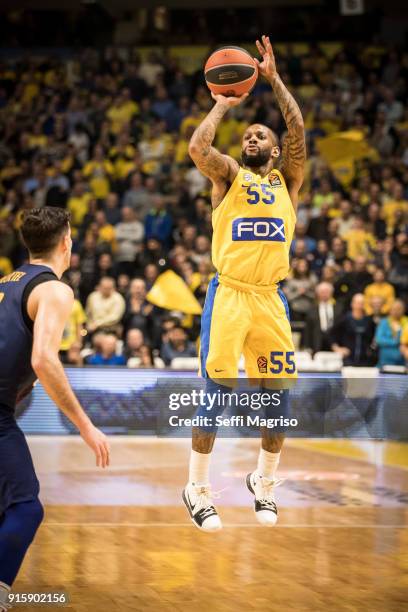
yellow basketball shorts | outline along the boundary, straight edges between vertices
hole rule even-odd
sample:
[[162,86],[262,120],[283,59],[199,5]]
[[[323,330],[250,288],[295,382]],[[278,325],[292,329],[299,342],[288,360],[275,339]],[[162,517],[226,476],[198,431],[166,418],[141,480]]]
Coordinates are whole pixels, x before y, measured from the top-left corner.
[[203,378],[220,379],[232,379],[238,377],[238,364],[241,354],[244,354],[246,375],[250,378],[297,378],[297,373],[294,358],[294,350],[289,317],[289,309],[285,295],[278,287],[265,289],[257,286],[249,286],[222,278],[217,275],[211,280],[208,288],[201,323],[200,350],[200,371]]

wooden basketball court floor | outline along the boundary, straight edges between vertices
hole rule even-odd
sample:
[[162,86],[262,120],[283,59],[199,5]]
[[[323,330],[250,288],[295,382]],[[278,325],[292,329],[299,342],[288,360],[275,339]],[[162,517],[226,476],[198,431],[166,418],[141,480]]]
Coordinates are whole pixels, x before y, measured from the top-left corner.
[[[95,469],[91,454],[79,438],[31,437],[29,442],[42,486],[42,500],[46,507],[46,518],[29,553],[14,589],[19,592],[66,591],[71,600],[65,609],[79,611],[162,611],[229,612],[245,610],[280,611],[400,611],[408,608],[408,444],[367,441],[288,440],[282,455],[280,473],[287,481],[276,491],[280,513],[278,526],[269,529],[257,525],[252,508],[252,498],[245,486],[245,474],[256,466],[258,440],[217,440],[212,466],[213,488],[222,491],[217,503],[225,528],[216,534],[204,534],[192,526],[179,496],[186,479],[190,440],[112,437],[112,465],[106,472]],[[21,606],[21,610],[39,610],[43,607]]]

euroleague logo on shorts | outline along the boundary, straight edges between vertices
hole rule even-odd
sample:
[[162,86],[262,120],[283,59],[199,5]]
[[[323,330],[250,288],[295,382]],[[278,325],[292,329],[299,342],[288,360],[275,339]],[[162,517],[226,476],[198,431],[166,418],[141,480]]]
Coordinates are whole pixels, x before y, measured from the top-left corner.
[[266,357],[264,356],[259,356],[257,360],[257,364],[259,372],[260,373],[267,373],[267,367],[268,361]]

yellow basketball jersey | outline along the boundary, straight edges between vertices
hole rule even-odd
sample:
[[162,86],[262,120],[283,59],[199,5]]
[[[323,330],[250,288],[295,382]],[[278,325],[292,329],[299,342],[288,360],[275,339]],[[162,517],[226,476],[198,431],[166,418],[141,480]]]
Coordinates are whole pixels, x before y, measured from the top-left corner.
[[213,212],[212,219],[213,228],[212,257],[214,265],[221,276],[245,283],[259,285],[272,285],[284,279],[289,272],[289,251],[296,220],[296,215],[282,174],[274,168],[267,177],[263,177],[241,167],[230,188],[220,204]]

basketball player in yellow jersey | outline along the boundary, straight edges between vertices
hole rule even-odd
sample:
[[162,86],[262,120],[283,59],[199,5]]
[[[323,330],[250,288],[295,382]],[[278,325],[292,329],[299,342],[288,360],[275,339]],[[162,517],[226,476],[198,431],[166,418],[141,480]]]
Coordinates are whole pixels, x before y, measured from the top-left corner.
[[[259,124],[250,125],[242,138],[242,167],[232,158],[219,152],[212,146],[218,125],[229,109],[241,103],[248,94],[238,98],[213,95],[215,105],[191,137],[189,152],[197,168],[212,181],[213,233],[212,258],[218,273],[209,286],[202,317],[200,362],[202,376],[208,379],[208,383],[237,378],[239,356],[244,353],[247,376],[251,378],[297,377],[287,302],[278,287],[289,271],[289,250],[295,225],[298,193],[303,181],[306,151],[303,119],[298,105],[279,77],[270,40],[264,35],[256,44],[263,59],[258,64],[259,71],[271,85],[287,126],[279,168],[273,167],[280,154],[278,137],[267,127]],[[183,492],[183,499],[195,525],[206,532],[221,529],[221,521],[213,504],[209,480],[209,461],[216,433],[216,426],[194,428],[189,471],[189,481]],[[261,524],[274,525],[278,517],[273,488],[278,484],[276,473],[284,436],[264,428],[257,469],[247,476],[247,486],[255,498],[255,514]]]

